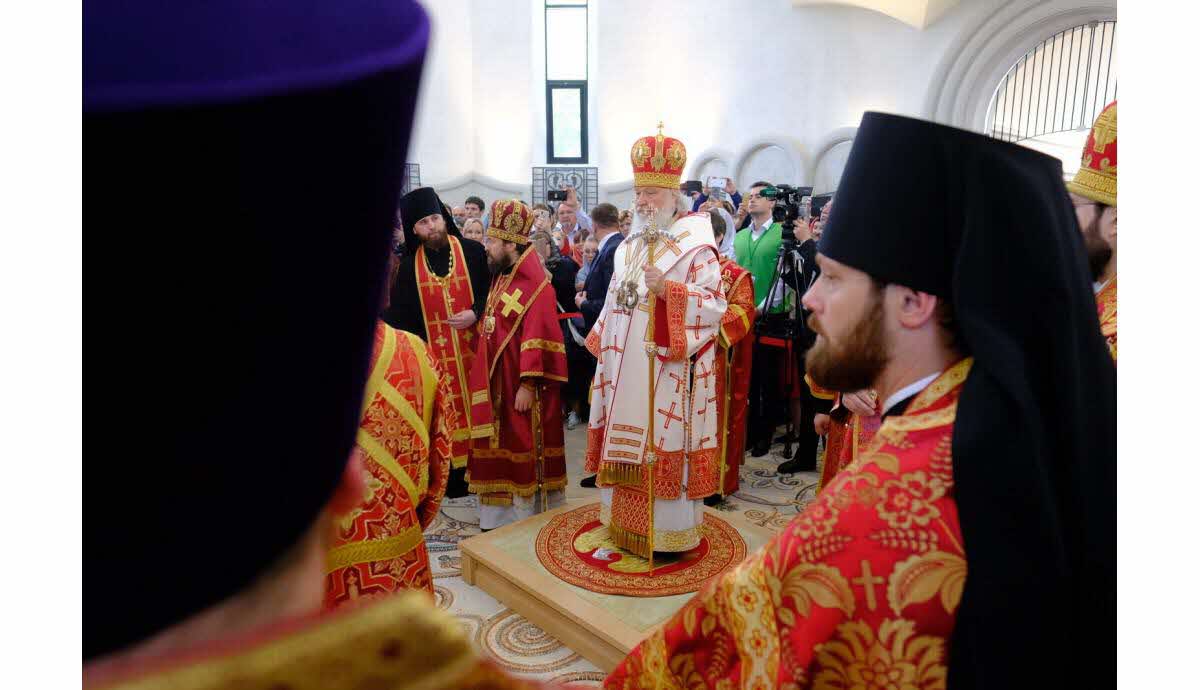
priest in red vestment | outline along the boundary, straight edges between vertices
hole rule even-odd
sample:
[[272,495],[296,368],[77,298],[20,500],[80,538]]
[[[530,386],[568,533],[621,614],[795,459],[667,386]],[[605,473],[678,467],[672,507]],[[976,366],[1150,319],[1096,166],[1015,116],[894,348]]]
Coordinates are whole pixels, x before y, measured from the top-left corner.
[[1117,359],[1117,101],[1104,108],[1095,122],[1085,144],[1079,169],[1071,182],[1067,184],[1083,238],[1093,276],[1101,333],[1107,342],[1114,364]]
[[431,187],[420,187],[400,198],[400,213],[405,228],[406,254],[398,263],[396,277],[390,292],[390,303],[382,318],[394,328],[415,334],[424,341],[448,382],[456,412],[454,427],[450,429],[452,472],[449,491],[450,498],[466,495],[463,481],[470,442],[470,428],[468,380],[480,334],[478,321],[482,314],[489,279],[485,253],[481,244],[463,237],[446,207]]
[[[751,273],[727,257],[721,257],[720,261],[722,289],[727,305],[718,336],[715,363],[719,419],[718,434],[720,484],[717,492],[704,499],[706,505],[715,505],[724,497],[735,493],[739,484],[739,473],[744,455],[752,349],[744,339],[753,329],[755,318],[754,294]],[[728,229],[723,218],[715,211],[709,211],[716,246],[720,247]]]
[[[1046,688],[1111,686],[1115,672],[1115,371],[1095,331],[1098,325],[1057,159],[977,134],[904,117],[866,113],[842,175],[838,204],[820,242],[821,276],[803,298],[818,340],[807,356],[807,370],[819,385],[841,392],[876,389],[883,400],[884,419],[870,446],[770,543],[711,584],[637,647],[604,682],[608,688]],[[897,229],[891,208],[917,209]],[[1019,286],[1004,278],[1020,274]]]
[[443,376],[422,341],[413,334],[393,329],[381,321],[377,325],[362,414],[355,445],[363,466],[366,489],[360,502],[340,518],[327,562],[325,604],[327,608],[374,599],[404,589],[421,589],[433,595],[432,575],[423,532],[437,515],[445,489],[450,465],[451,437],[449,430],[458,426],[448,377]]
[[479,495],[481,529],[493,529],[565,502],[566,474],[561,389],[568,376],[566,356],[551,279],[528,240],[534,217],[529,207],[517,200],[500,200],[492,204],[486,246],[493,277],[482,321],[482,334],[470,380],[473,440],[467,475],[470,491]]

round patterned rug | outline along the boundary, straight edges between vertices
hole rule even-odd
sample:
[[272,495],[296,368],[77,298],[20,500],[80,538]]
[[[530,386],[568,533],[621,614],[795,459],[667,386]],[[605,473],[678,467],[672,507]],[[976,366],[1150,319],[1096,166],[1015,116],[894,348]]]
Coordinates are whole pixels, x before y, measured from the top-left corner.
[[709,579],[740,563],[746,556],[747,546],[740,534],[725,521],[705,512],[701,544],[691,551],[675,554],[656,554],[653,577],[649,571],[647,560],[619,548],[609,539],[607,529],[599,520],[600,504],[594,503],[561,514],[550,520],[537,534],[536,549],[539,560],[548,571],[565,582],[599,593],[641,597],[660,597],[695,592]]

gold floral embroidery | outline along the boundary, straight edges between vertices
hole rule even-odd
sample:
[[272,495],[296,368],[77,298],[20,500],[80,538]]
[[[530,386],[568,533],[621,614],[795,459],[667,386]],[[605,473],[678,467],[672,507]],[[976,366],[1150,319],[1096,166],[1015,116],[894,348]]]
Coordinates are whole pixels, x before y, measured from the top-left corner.
[[[877,452],[876,453],[864,454],[860,455],[861,461],[856,467],[861,468],[872,464],[877,466],[886,473],[895,474],[899,472],[900,464],[899,458],[895,454]],[[911,447],[911,443],[903,446],[898,443],[893,443],[896,447]]]
[[[839,570],[829,565],[814,563],[801,563],[793,566],[780,578],[773,572],[766,572],[766,581],[779,620],[788,626],[794,626],[796,622],[795,614],[806,617],[810,616],[813,604],[826,608],[841,610],[847,617],[854,616],[855,598],[849,584]],[[794,603],[795,612],[784,604],[789,597]]]
[[960,556],[938,551],[913,556],[898,564],[889,579],[887,598],[892,609],[898,616],[908,606],[926,601],[939,594],[943,607],[948,614],[954,615],[961,598],[967,574],[967,561]]
[[932,520],[940,517],[941,513],[934,503],[945,494],[945,482],[938,478],[928,478],[925,472],[919,471],[905,475],[899,479],[892,479],[885,482],[882,488],[884,498],[875,506],[879,516],[886,521],[889,526],[895,528],[908,528],[914,525],[925,526]]
[[820,688],[865,690],[871,688],[884,688],[902,690],[940,690],[946,688],[945,644],[939,637],[916,634],[913,621],[889,619],[882,622],[877,632],[861,620],[838,624],[835,637],[828,643],[818,648],[817,661],[822,668],[814,680],[814,686]]

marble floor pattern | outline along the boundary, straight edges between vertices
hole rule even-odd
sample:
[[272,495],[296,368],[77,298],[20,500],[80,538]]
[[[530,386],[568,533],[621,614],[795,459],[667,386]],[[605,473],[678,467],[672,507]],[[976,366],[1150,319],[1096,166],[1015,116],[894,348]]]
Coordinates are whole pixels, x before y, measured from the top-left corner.
[[[604,676],[595,666],[540,629],[481,590],[465,583],[461,577],[458,541],[479,533],[478,514],[474,497],[445,500],[438,517],[424,533],[433,569],[437,605],[455,615],[478,649],[513,674],[544,681],[569,682],[584,687],[598,687]],[[774,468],[784,460],[782,444],[777,444],[762,458],[745,457],[739,491],[719,506],[718,510],[739,511],[752,522],[775,531],[781,528],[814,497],[818,478],[817,472],[805,472],[788,475],[775,474]],[[567,491],[568,499],[599,500],[599,490],[582,488],[577,484],[584,475],[582,467],[586,440],[586,427],[582,425],[566,434],[566,454],[569,482]]]

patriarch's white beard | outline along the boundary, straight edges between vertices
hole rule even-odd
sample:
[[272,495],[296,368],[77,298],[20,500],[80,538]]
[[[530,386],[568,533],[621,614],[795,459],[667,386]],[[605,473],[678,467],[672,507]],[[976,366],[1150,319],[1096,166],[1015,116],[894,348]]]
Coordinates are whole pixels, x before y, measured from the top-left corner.
[[639,233],[645,230],[650,225],[652,218],[659,230],[667,230],[672,224],[675,214],[674,208],[658,209],[649,214],[641,214],[635,207],[633,210],[631,227],[630,232],[631,235]]

